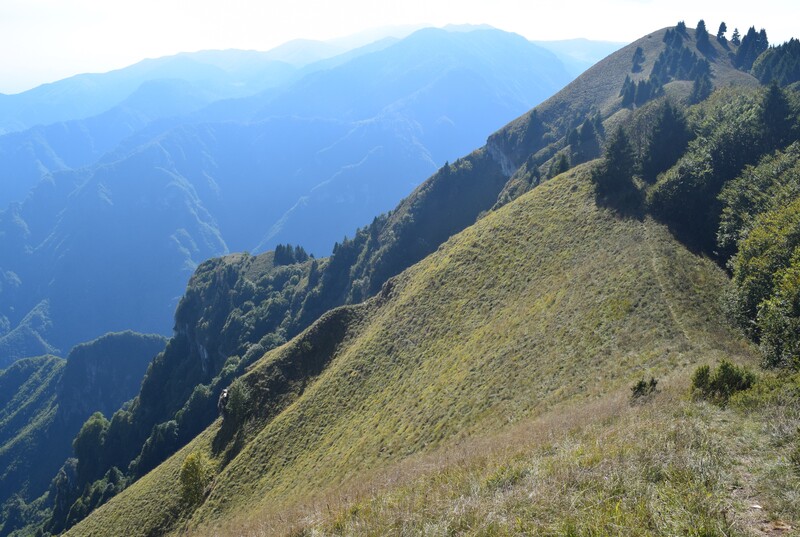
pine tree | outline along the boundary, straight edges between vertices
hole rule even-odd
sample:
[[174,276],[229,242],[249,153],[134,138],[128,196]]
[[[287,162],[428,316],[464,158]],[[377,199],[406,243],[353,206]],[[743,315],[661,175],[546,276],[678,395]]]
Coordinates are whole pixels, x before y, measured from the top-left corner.
[[698,49],[705,52],[710,49],[709,34],[706,28],[704,20],[701,19],[698,23],[695,33],[697,46]]
[[604,153],[603,161],[594,172],[592,176],[599,194],[605,196],[627,195],[635,188],[632,182],[634,163],[633,150],[628,137],[624,130],[620,126],[611,136]]
[[761,109],[761,120],[763,132],[763,138],[766,151],[772,151],[785,145],[790,137],[792,128],[791,113],[791,109],[786,94],[774,80],[768,87],[764,96]]
[[637,47],[634,53],[632,61],[632,72],[636,73],[642,70],[641,66],[645,58],[642,47]]
[[708,74],[703,74],[694,80],[694,81],[690,98],[690,102],[694,104],[700,103],[710,95],[713,89],[713,84]]
[[654,183],[659,173],[663,172],[673,165],[683,153],[689,141],[691,135],[684,117],[679,110],[668,101],[664,101],[659,110],[652,130],[646,142],[641,165],[642,178],[649,183]]
[[636,91],[636,85],[631,80],[627,75],[619,95],[622,97],[622,106],[631,106],[634,102]]
[[766,32],[763,28],[760,32],[756,32],[755,28],[751,26],[743,39],[739,48],[736,53],[734,60],[734,65],[738,68],[744,71],[748,71],[752,68],[753,64],[758,57],[762,53],[767,50],[769,45]]
[[723,42],[727,41],[725,37],[725,33],[727,32],[727,26],[725,22],[721,22],[716,36],[718,41]]
[[740,34],[738,28],[735,28],[733,34],[732,33],[731,43],[732,43],[738,47],[741,43]]

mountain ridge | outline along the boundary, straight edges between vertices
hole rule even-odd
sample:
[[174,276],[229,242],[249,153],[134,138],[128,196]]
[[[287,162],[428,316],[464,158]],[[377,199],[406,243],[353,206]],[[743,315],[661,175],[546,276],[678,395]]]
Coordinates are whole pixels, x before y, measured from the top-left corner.
[[[100,507],[70,532],[194,532],[217,524],[228,525],[270,509],[299,510],[326,486],[347,484],[349,475],[374,472],[464,437],[501,431],[507,423],[545,415],[547,411],[608,397],[618,402],[633,384],[632,405],[658,400],[657,378],[680,379],[683,387],[666,387],[674,394],[685,388],[693,368],[722,360],[713,382],[723,373],[755,378],[725,360],[755,365],[757,352],[727,320],[719,299],[731,284],[717,264],[725,259],[707,246],[699,247],[685,231],[692,221],[712,223],[721,204],[708,203],[701,211],[664,211],[671,204],[686,208],[709,199],[744,171],[787,191],[787,178],[768,179],[769,161],[754,170],[745,167],[794,140],[798,106],[796,96],[775,86],[757,90],[752,76],[732,69],[746,41],[712,66],[716,45],[702,43],[702,33],[679,27],[654,33],[601,63],[605,66],[491,136],[486,146],[442,168],[392,211],[335,245],[332,257],[312,260],[302,248],[281,245],[268,255],[235,254],[206,262],[197,270],[176,315],[176,335],[150,369],[138,397],[109,421],[91,420],[84,426],[101,440],[87,444],[100,455],[77,461],[95,466],[91,492],[117,484],[113,465],[128,466],[131,486],[107,504],[86,492],[66,497],[51,529],[59,531]],[[777,297],[794,296],[789,265],[774,299],[764,303],[773,317],[757,320],[765,334],[774,335],[794,321]],[[684,509],[716,528],[728,517],[680,493],[669,508]],[[765,240],[763,226],[777,220],[793,222],[793,205],[774,216],[767,205],[753,241]],[[754,255],[745,248],[732,259],[736,286]],[[722,502],[735,501],[720,480],[705,484]],[[659,142],[670,128],[683,137],[669,152]],[[135,438],[122,455],[102,438]],[[709,95],[715,81],[741,80],[742,84]],[[703,412],[708,400],[684,404],[685,412]],[[357,521],[357,511],[338,514],[342,524]],[[673,68],[663,62],[679,53],[686,63]],[[201,476],[194,486],[184,478],[195,470]],[[589,528],[579,519],[569,519],[570,528]],[[694,226],[696,236],[707,234],[711,226]],[[692,163],[703,163],[708,171],[696,175]],[[226,385],[229,400],[215,405]],[[786,255],[769,261],[788,266]],[[613,463],[600,456],[589,465]],[[506,484],[505,473],[488,480]],[[700,372],[690,382],[702,387]],[[657,156],[656,168],[642,171]]]
[[[648,264],[632,264],[638,268],[624,280],[632,285],[645,285],[656,295],[660,289],[671,289],[667,292],[681,297],[672,305],[682,314],[690,314],[698,323],[677,323],[667,309],[659,312],[659,318],[670,327],[666,332],[656,329],[651,336],[640,333],[642,343],[648,348],[657,340],[665,343],[656,343],[666,353],[660,358],[668,368],[683,363],[683,368],[695,363],[695,359],[680,358],[681,355],[691,356],[698,352],[700,357],[706,341],[714,341],[714,338],[697,337],[684,329],[691,325],[692,329],[702,331],[714,325],[720,334],[727,332],[718,312],[709,318],[716,318],[709,326],[700,320],[707,314],[700,314],[697,318],[691,311],[698,292],[709,293],[711,289],[703,288],[711,274],[720,286],[725,281],[721,271],[708,261],[695,262],[698,272],[688,278],[674,271],[677,255],[685,261],[693,258],[691,253],[679,248],[662,226],[633,220],[620,220],[602,209],[593,209],[593,196],[586,169],[578,169],[570,176],[561,177],[482,219],[474,226],[446,242],[445,245],[432,256],[386,285],[382,294],[363,305],[333,311],[325,316],[295,341],[270,353],[242,379],[252,396],[258,398],[269,392],[264,391],[263,379],[272,378],[275,372],[271,369],[282,359],[280,356],[295,354],[297,357],[289,363],[304,364],[304,355],[306,358],[329,356],[332,361],[310,386],[300,390],[291,406],[274,418],[260,416],[255,423],[267,420],[263,433],[245,433],[246,439],[251,434],[257,435],[240,451],[240,448],[232,448],[234,457],[231,465],[220,472],[216,486],[202,509],[195,514],[195,524],[208,524],[233,508],[232,501],[237,507],[250,509],[262,502],[275,502],[279,497],[288,502],[289,498],[302,497],[303,492],[320,484],[319,480],[331,483],[336,471],[334,470],[371,453],[369,460],[380,461],[384,449],[378,449],[380,443],[391,459],[399,455],[413,453],[429,444],[432,448],[449,435],[437,437],[435,433],[438,429],[467,431],[456,416],[484,416],[482,419],[493,421],[483,414],[494,407],[496,413],[502,406],[507,412],[514,408],[514,404],[523,404],[522,408],[530,408],[534,401],[545,404],[541,397],[546,393],[553,393],[554,402],[565,395],[558,395],[563,389],[557,390],[558,382],[549,383],[546,378],[561,378],[556,364],[550,358],[532,358],[518,362],[517,375],[522,375],[520,368],[530,367],[523,364],[540,364],[531,371],[539,370],[543,389],[536,397],[531,395],[539,390],[528,389],[512,395],[516,390],[512,386],[486,382],[488,371],[500,372],[509,360],[519,360],[528,353],[502,351],[507,348],[495,340],[505,341],[520,350],[531,344],[542,351],[553,346],[542,341],[537,336],[518,337],[526,325],[530,331],[536,325],[536,334],[559,333],[550,329],[550,323],[559,323],[560,317],[551,310],[540,309],[533,317],[520,314],[518,309],[524,303],[536,310],[560,295],[555,308],[566,307],[580,319],[582,315],[604,319],[610,326],[629,315],[641,315],[632,304],[615,313],[615,299],[603,297],[602,284],[598,283],[597,310],[581,314],[561,290],[550,298],[546,286],[527,283],[525,277],[495,279],[496,284],[491,283],[488,274],[497,274],[495,262],[501,266],[513,259],[525,265],[525,257],[508,252],[501,260],[490,261],[496,252],[504,251],[503,248],[484,249],[479,245],[487,243],[477,235],[492,236],[494,243],[514,244],[515,248],[540,248],[548,260],[555,260],[579,244],[575,239],[579,234],[556,239],[557,223],[571,222],[584,230],[584,234],[591,229],[592,236],[604,239],[606,242],[637,229],[635,236],[626,239],[626,244],[640,252],[634,255],[648,259]],[[103,529],[103,520],[121,520],[116,508],[126,509],[125,517],[134,516],[123,502],[133,501],[150,503],[146,498],[154,480],[160,480],[169,474],[175,477],[180,461],[192,451],[210,449],[209,456],[228,460],[230,453],[227,450],[220,451],[215,446],[221,438],[230,437],[224,433],[225,423],[221,429],[218,422],[162,467],[151,474],[71,531],[72,536]],[[325,351],[318,344],[303,345],[314,331],[323,331],[339,315],[352,315],[354,334],[339,336],[338,350]],[[401,390],[393,379],[391,392],[380,397],[380,402],[374,401],[366,406],[350,389],[358,389],[364,382],[373,386],[385,386],[378,378],[390,378],[410,376]],[[492,298],[497,292],[505,296],[511,291],[502,289],[508,284],[524,286],[540,298],[529,301],[517,292],[518,298],[510,304],[501,305]],[[577,339],[573,345],[575,356],[583,354],[581,350],[595,348],[594,352],[604,354],[603,346],[592,343],[592,330],[571,331]],[[620,340],[615,345],[637,350],[634,354],[622,350],[611,350],[615,356],[618,351],[629,360],[643,359],[647,355],[651,361],[663,351],[645,352],[639,342]],[[417,399],[417,395],[427,392],[431,398],[419,399],[424,402],[422,408],[434,413],[429,417],[434,420],[428,424],[427,411],[423,410],[418,419],[407,421],[401,407],[409,409],[415,406],[410,399]],[[488,353],[475,364],[481,364],[471,375],[467,369],[450,369],[457,363],[462,352],[477,359],[484,344]],[[538,272],[532,281],[551,281],[564,276],[557,267],[564,263],[574,266],[569,255],[559,260],[557,266],[549,267],[545,273]],[[343,433],[336,432],[314,433],[312,429],[324,423],[323,431],[333,427],[342,432],[355,427],[359,430],[347,432],[345,438],[352,434],[362,439],[360,442],[333,440]],[[349,392],[346,403],[344,398],[337,403],[326,404],[324,413],[318,402],[340,389]],[[660,259],[674,270],[664,268],[662,273],[649,263],[649,258],[666,246],[667,256]],[[592,268],[586,262],[577,270],[587,275],[585,282],[592,287],[590,274],[602,275],[613,271]],[[458,383],[481,377],[484,383],[479,391],[458,389]],[[459,278],[466,278],[472,283],[468,287],[459,279],[448,283],[437,283],[445,274],[454,269],[456,274],[465,271]],[[620,254],[597,257],[592,245],[585,251],[594,256],[593,261],[615,265]],[[312,462],[317,457],[331,449],[331,459],[326,456],[322,460],[338,461],[326,471]],[[369,412],[362,414],[367,408],[394,408],[389,414],[380,414],[382,422],[378,425]],[[657,369],[625,370],[622,383],[651,370],[656,375]],[[470,333],[475,340],[467,339],[454,346],[452,336],[444,336],[450,329],[469,337]],[[483,390],[499,389],[511,397],[504,403],[504,397],[493,400]],[[441,312],[442,333],[430,326],[431,319],[440,317],[435,313],[444,307],[449,313]],[[535,274],[521,266],[508,265],[509,275]],[[466,397],[473,403],[464,402],[455,408],[439,399],[452,396],[457,402]],[[263,477],[244,484],[253,468],[267,465],[255,474]],[[725,352],[743,352],[735,336]],[[137,531],[135,528],[146,522],[138,517],[124,531]],[[532,232],[544,234],[532,242],[535,246],[527,245],[523,237],[532,237]],[[603,222],[602,227],[583,227],[583,217],[595,223]],[[306,438],[304,441],[286,441],[281,438],[289,434]],[[641,307],[653,307],[662,301],[640,300]],[[549,264],[537,256],[531,257],[539,267],[548,267]],[[600,360],[596,366],[603,368],[608,375],[610,361]],[[469,293],[460,299],[458,308],[447,305],[465,292]],[[297,481],[297,475],[315,476],[311,482]],[[427,380],[418,385],[409,378],[420,375]],[[648,296],[627,290],[621,296]],[[533,378],[524,375],[517,380],[524,385]],[[433,306],[435,311],[415,309],[425,304]],[[574,391],[570,393],[580,394],[580,384],[570,385]],[[447,409],[458,410],[456,414],[445,419]],[[643,313],[642,322],[658,322]],[[445,292],[446,299],[441,301],[432,297]],[[344,356],[363,356],[353,363]],[[430,337],[441,342],[429,348]],[[382,337],[383,332],[392,333],[379,341],[369,338]],[[361,416],[359,419],[347,418],[353,412]],[[508,325],[510,313],[517,320]],[[593,359],[586,357],[584,364],[593,364]],[[558,211],[566,204],[571,208],[567,211]],[[517,381],[505,377],[505,382],[511,381],[515,387]],[[398,352],[407,358],[391,357]],[[437,390],[430,383],[442,383]],[[332,409],[340,409],[337,415],[331,415]],[[440,370],[434,375],[429,367]],[[655,368],[654,362],[649,362],[648,368]],[[369,328],[375,323],[383,328]],[[264,404],[254,404],[254,407],[264,408]],[[410,313],[400,314],[399,311],[406,309]],[[165,492],[159,484],[159,495]],[[647,271],[646,278],[639,271]],[[493,322],[501,323],[493,329]],[[697,282],[686,287],[686,282]],[[444,339],[451,344],[443,346]],[[475,427],[483,421],[473,422]],[[389,314],[387,307],[396,313]],[[423,294],[415,299],[417,292]],[[378,374],[374,381],[368,380]],[[473,261],[476,255],[480,262]],[[444,389],[445,385],[456,384]],[[586,321],[590,327],[593,321]],[[478,318],[484,319],[476,324]],[[409,343],[404,338],[411,338]]]
[[[84,421],[96,411],[110,414],[136,393],[149,362],[164,346],[166,339],[160,336],[136,334],[131,331],[106,335],[93,341],[76,346],[66,360],[52,355],[19,360],[0,372],[0,385],[3,395],[0,417],[0,462],[4,469],[0,477],[0,503],[5,503],[13,493],[31,503],[47,491],[48,486],[63,462],[71,453],[72,438],[77,434]],[[14,529],[6,526],[4,521],[0,528],[0,534],[7,535]]]
[[[353,85],[372,78],[370,106],[349,94],[322,120],[307,110],[273,106],[272,116],[249,122],[203,121],[202,115],[181,119],[155,119],[104,154],[97,162],[77,170],[63,170],[46,177],[25,201],[0,213],[4,272],[15,274],[17,290],[0,290],[9,300],[0,310],[13,331],[39,303],[48,325],[20,327],[29,337],[5,341],[8,357],[65,348],[108,331],[130,328],[148,332],[169,333],[172,313],[192,271],[203,259],[233,251],[264,251],[278,244],[303,242],[306,250],[320,256],[349,231],[367,224],[374,215],[388,210],[440,165],[480,144],[485,134],[550,92],[543,89],[569,75],[558,69],[552,79],[524,89],[514,79],[533,80],[542,69],[530,64],[544,52],[519,37],[496,31],[452,34],[440,30],[411,35],[410,45],[403,42],[358,56],[303,83],[312,96],[329,94],[328,81]],[[106,293],[124,297],[127,289],[138,289],[128,309],[98,298],[100,281]],[[171,269],[155,270],[145,261],[153,249],[130,232],[138,228]],[[394,73],[390,81],[375,77],[378,68]],[[433,69],[429,59],[434,49],[444,49]],[[515,49],[514,56],[493,62],[488,59]],[[111,256],[96,248],[99,243],[117,253]],[[546,52],[550,67],[559,67],[555,57]],[[483,102],[481,114],[474,113],[474,102]],[[85,121],[73,127],[87,133]],[[78,307],[85,315],[70,315]],[[402,79],[402,92],[393,86]],[[358,73],[357,83],[348,76]]]

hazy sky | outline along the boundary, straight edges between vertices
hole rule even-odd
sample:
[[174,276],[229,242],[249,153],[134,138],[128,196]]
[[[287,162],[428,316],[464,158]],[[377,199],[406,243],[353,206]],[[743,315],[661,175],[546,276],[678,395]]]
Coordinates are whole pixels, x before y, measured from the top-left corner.
[[628,42],[656,29],[684,20],[691,28],[702,17],[713,34],[724,19],[731,33],[735,26],[744,31],[751,25],[765,28],[773,45],[800,34],[800,3],[796,0],[462,0],[291,0],[0,0],[0,93],[12,93],[81,72],[101,72],[128,65],[147,57],[157,57],[184,51],[234,48],[267,50],[294,38],[328,39],[386,25],[484,23],[537,40],[562,39],[578,37]]

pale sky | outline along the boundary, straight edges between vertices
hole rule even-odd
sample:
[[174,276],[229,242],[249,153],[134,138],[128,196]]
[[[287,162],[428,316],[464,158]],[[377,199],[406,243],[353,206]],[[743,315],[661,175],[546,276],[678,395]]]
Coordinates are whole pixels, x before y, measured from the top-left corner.
[[145,58],[206,49],[244,49],[267,50],[294,38],[330,39],[381,26],[420,24],[439,26],[450,24],[486,24],[536,40],[582,38],[627,42],[683,19],[692,28],[701,17],[712,34],[724,19],[731,33],[736,26],[743,34],[750,25],[766,29],[772,45],[800,35],[800,1],[794,0],[443,0],[134,0],[0,0],[0,93],[12,93],[78,73],[101,72],[123,67]]

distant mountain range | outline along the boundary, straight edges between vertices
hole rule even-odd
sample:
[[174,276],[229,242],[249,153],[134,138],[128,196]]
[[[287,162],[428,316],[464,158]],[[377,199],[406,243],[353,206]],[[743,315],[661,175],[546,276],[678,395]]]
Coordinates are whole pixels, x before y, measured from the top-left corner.
[[[559,57],[517,35],[491,29],[459,28],[451,30],[422,29],[403,39],[386,38],[337,55],[320,52],[320,45],[300,42],[272,52],[211,51],[151,60],[104,75],[84,75],[11,96],[0,96],[0,123],[6,131],[40,122],[49,123],[1,136],[0,202],[10,204],[0,215],[0,365],[24,356],[61,352],[108,331],[129,329],[168,334],[174,309],[190,274],[202,260],[232,251],[266,251],[281,243],[299,244],[314,255],[326,255],[345,234],[389,209],[440,166],[483,142],[487,134],[552,94],[572,78]],[[328,57],[308,65],[313,55]],[[291,59],[300,50],[309,57]]]

